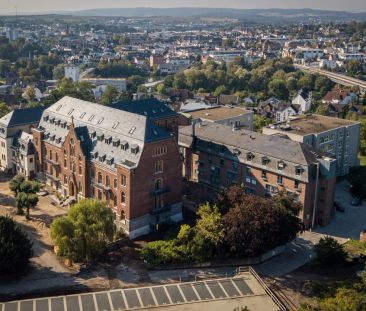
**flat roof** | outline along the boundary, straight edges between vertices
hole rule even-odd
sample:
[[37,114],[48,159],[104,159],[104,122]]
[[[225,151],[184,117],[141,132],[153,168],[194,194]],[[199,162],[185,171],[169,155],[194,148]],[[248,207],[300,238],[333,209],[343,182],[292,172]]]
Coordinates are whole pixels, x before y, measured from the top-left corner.
[[164,307],[168,310],[213,310],[213,308],[220,310],[228,309],[232,310],[241,305],[246,305],[252,311],[275,311],[279,310],[279,306],[274,302],[267,292],[262,286],[254,274],[248,271],[231,278],[211,279],[186,283],[165,284],[138,288],[119,289],[107,291],[63,296],[39,298],[2,303],[0,303],[0,310],[5,311],[17,310],[32,311],[65,311],[69,310],[78,311],[103,311],[159,308]]
[[[353,121],[337,118],[311,114],[313,115],[303,115],[296,119],[292,119],[286,123],[286,122],[279,124],[276,130],[279,130],[285,133],[287,132],[296,134],[302,136],[310,134],[316,134],[327,131],[346,126],[351,126],[359,123],[360,122]],[[285,127],[289,124],[289,127]],[[284,126],[282,129],[281,126]]]
[[250,113],[252,113],[252,111],[241,108],[235,107],[224,106],[220,106],[220,107],[211,108],[198,110],[190,112],[189,113],[192,117],[194,119],[201,119],[215,121],[227,119],[238,116]]

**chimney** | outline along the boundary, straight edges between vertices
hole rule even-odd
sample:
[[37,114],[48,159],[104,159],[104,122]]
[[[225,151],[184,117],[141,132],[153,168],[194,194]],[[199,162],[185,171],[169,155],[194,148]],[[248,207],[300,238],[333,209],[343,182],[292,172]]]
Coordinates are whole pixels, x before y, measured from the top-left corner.
[[192,137],[195,137],[196,135],[196,123],[194,122],[193,121],[191,126],[192,128]]

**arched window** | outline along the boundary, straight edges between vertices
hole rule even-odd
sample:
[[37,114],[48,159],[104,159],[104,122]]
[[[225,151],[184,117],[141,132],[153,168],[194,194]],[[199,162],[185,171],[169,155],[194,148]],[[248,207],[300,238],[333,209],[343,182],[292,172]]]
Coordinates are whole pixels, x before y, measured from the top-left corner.
[[120,220],[123,220],[121,221],[125,220],[125,214],[124,210],[121,210],[120,216]]
[[117,205],[117,196],[113,196],[113,202],[115,208]]
[[78,184],[78,189],[79,193],[82,193],[82,185],[80,181]]
[[125,192],[122,191],[121,194],[121,201],[122,203],[126,203],[126,196]]
[[155,179],[155,184],[154,186],[155,190],[159,190],[163,188],[163,180],[161,179],[157,179],[156,181]]
[[106,186],[109,187],[110,187],[110,178],[107,174],[106,179]]
[[102,178],[103,180],[102,176],[102,173],[100,172],[98,172],[98,183],[102,183]]

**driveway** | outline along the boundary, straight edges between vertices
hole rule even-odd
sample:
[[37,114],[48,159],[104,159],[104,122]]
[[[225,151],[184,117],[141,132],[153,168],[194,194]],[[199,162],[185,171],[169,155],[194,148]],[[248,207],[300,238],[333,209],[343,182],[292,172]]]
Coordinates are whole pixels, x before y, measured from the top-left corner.
[[351,203],[352,197],[349,192],[349,183],[346,181],[342,181],[336,185],[335,200],[341,203],[345,208],[345,213],[337,212],[328,226],[315,229],[316,232],[329,235],[343,238],[348,239],[359,239],[360,232],[366,229],[366,202],[362,202],[361,206],[353,206],[349,203]]

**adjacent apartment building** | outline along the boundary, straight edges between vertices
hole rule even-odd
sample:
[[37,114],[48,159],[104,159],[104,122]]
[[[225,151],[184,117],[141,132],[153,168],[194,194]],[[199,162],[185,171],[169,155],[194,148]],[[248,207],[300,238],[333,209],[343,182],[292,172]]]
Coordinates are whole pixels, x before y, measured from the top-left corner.
[[350,167],[359,165],[358,155],[359,149],[360,123],[358,122],[318,115],[312,115],[308,114],[297,117],[286,122],[273,125],[263,128],[263,134],[271,135],[275,134],[284,135],[294,141],[305,143],[318,150],[329,153],[337,159],[337,175],[340,176],[348,175]]
[[[13,174],[20,173],[31,178],[35,173],[32,166],[33,160],[31,157],[26,159],[24,158],[25,154],[24,153],[26,146],[28,147],[28,142],[29,137],[23,136],[25,140],[19,147],[25,146],[22,152],[18,154],[18,150],[17,146],[21,137],[20,138],[22,132],[30,134],[33,128],[37,127],[41,118],[42,114],[45,109],[44,107],[35,107],[37,108],[18,109],[12,111],[0,119],[0,170],[6,173]],[[28,148],[26,153],[28,154]]]
[[[80,100],[69,97],[65,97],[44,111],[39,126],[32,131],[36,150],[36,176],[58,191],[65,197],[83,198],[92,197],[107,201],[114,213],[116,221],[132,238],[148,233],[157,224],[168,221],[180,221],[182,217],[181,189],[182,185],[182,162],[178,147],[174,136],[149,118],[148,112],[139,114]],[[162,104],[161,109],[168,109]]]
[[276,194],[280,191],[291,193],[302,203],[303,209],[299,216],[307,228],[317,225],[326,225],[329,221],[334,212],[333,202],[336,179],[336,159],[314,149],[306,144],[293,141],[276,136],[269,136],[246,130],[235,130],[225,125],[205,122],[179,128],[179,145],[184,159],[183,174],[188,180],[206,184],[219,189],[224,188],[232,184],[243,184],[246,192],[251,194],[263,196],[271,196]]

